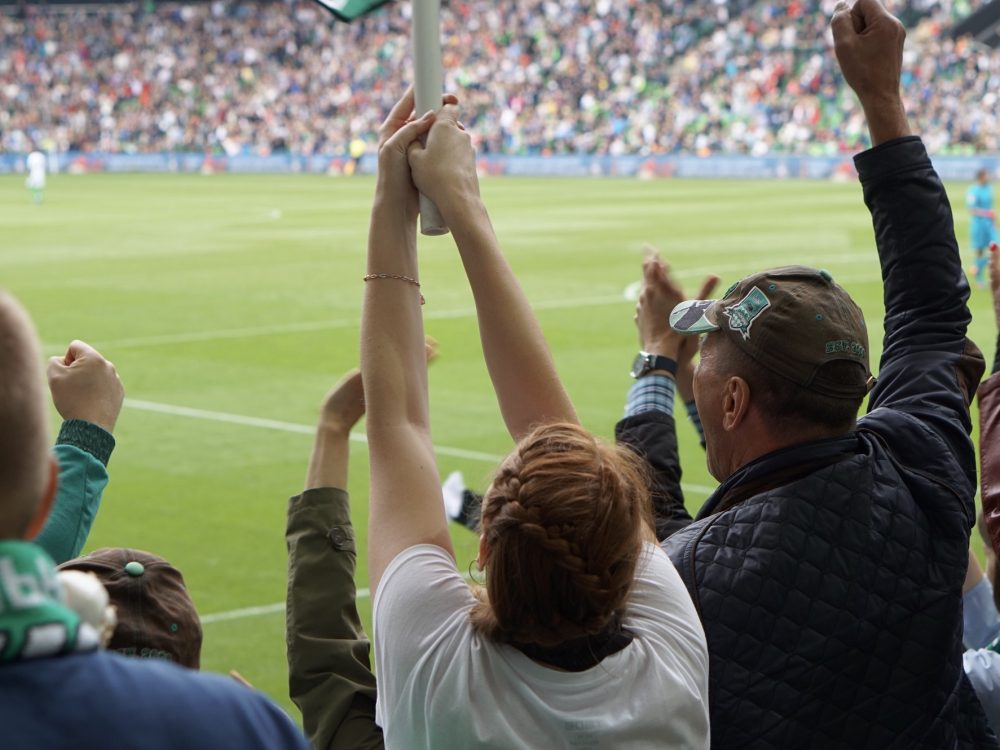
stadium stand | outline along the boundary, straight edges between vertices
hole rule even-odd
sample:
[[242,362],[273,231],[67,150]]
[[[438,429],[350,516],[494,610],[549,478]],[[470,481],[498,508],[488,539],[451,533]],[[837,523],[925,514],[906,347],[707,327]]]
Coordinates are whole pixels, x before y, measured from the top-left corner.
[[[861,113],[825,54],[832,0],[752,1],[697,3],[691,1],[527,0],[502,4],[471,0],[445,4],[442,18],[447,76],[452,88],[466,91],[471,130],[483,134],[477,148],[484,154],[700,154],[845,153],[867,145]],[[353,139],[373,145],[379,120],[409,67],[409,4],[394,3],[355,25],[336,24],[321,8],[298,2],[9,6],[0,11],[0,153],[27,153],[33,144],[46,150],[127,153],[174,151],[227,154],[346,154]],[[900,11],[911,27],[904,90],[914,122],[935,154],[1000,150],[994,90],[1000,59],[996,51],[947,36],[948,28],[983,3],[979,0],[909,0]]]

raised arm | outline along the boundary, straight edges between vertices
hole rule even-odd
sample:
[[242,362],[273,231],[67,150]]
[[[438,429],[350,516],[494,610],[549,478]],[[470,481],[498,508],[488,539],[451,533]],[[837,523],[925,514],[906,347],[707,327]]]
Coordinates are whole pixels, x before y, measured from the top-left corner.
[[837,60],[847,83],[855,91],[865,115],[874,148],[888,141],[912,135],[900,92],[903,50],[906,33],[901,23],[887,11],[879,0],[859,0],[852,6],[841,0],[837,4],[831,23]]
[[83,548],[95,519],[108,479],[107,465],[115,445],[112,434],[123,403],[124,389],[115,367],[95,349],[81,341],[73,341],[63,356],[52,357],[48,362],[47,375],[53,402],[63,421],[54,449],[59,465],[59,484],[52,510],[35,542],[44,548],[58,564],[77,557]]
[[483,351],[505,423],[515,441],[528,434],[533,426],[548,422],[578,422],[576,414],[557,374],[551,354],[533,310],[501,250],[480,195],[473,151],[469,137],[458,124],[456,107],[444,107],[429,134],[426,148],[413,148],[410,154],[413,177],[421,191],[432,199],[440,210],[455,238],[474,296]]
[[432,127],[433,112],[412,121],[413,97],[411,90],[396,104],[380,133],[378,176],[370,226],[368,256],[361,329],[361,364],[367,412],[366,426],[370,451],[369,575],[373,598],[385,569],[398,553],[417,544],[436,544],[454,556],[444,511],[429,426],[427,372],[416,247],[418,200],[407,161],[407,148]]
[[288,577],[286,635],[290,696],[302,712],[304,729],[313,747],[321,750],[344,747],[379,750],[384,746],[381,730],[375,724],[375,677],[371,669],[369,642],[358,615],[355,577],[357,553],[346,488],[350,431],[364,414],[364,395],[360,371],[355,370],[345,375],[324,400],[308,470],[305,491],[289,501],[286,532],[288,555]]
[[970,316],[966,303],[970,292],[960,261],[950,206],[944,189],[919,139],[911,136],[899,90],[904,30],[877,0],[859,0],[850,10],[841,2],[832,22],[837,57],[847,82],[856,91],[869,124],[873,148],[855,158],[867,204],[872,214],[884,284],[885,336],[878,383],[871,395],[870,412],[885,406],[915,415],[942,438],[961,462],[967,481],[975,477],[974,459],[968,435],[970,427],[968,407],[982,371],[982,357],[965,336]]

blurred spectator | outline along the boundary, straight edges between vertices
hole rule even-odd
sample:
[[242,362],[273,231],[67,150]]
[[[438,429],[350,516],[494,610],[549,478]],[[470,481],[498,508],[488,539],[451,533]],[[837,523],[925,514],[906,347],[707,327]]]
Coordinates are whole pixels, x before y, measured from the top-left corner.
[[988,170],[979,168],[976,175],[976,182],[967,189],[966,202],[970,215],[970,244],[973,251],[973,264],[969,269],[969,275],[974,276],[977,284],[981,288],[985,286],[987,263],[988,265],[987,249],[998,239],[995,223],[994,198]]
[[1000,475],[996,432],[1000,421],[998,391],[1000,364],[1000,257],[995,243],[990,246],[988,261],[990,286],[993,296],[995,319],[998,332],[998,345],[991,375],[979,388],[981,479],[983,514],[981,524],[985,524],[987,572],[985,577],[977,561],[970,552],[964,597],[965,643],[969,650],[964,654],[964,667],[995,731],[1000,730],[1000,620],[997,610],[997,563],[996,552],[1000,538],[1000,509],[997,486]]
[[35,205],[40,205],[43,201],[46,182],[46,155],[37,150],[33,150],[28,156],[26,160],[26,166],[29,174],[26,180],[26,186],[30,191],[32,195],[32,199]]
[[998,248],[995,243],[989,248],[989,277],[996,323],[998,330],[997,349],[990,377],[985,380],[979,389],[981,464],[981,489],[983,517],[994,554],[1000,549],[1000,448],[1000,433],[1000,368],[1000,257]]
[[988,720],[995,734],[1000,727],[1000,646],[996,641],[1000,633],[1000,617],[994,599],[994,588],[996,571],[994,562],[990,576],[984,575],[978,561],[970,551],[969,558],[969,569],[963,589],[963,640],[967,650],[963,653],[963,667],[982,705]]

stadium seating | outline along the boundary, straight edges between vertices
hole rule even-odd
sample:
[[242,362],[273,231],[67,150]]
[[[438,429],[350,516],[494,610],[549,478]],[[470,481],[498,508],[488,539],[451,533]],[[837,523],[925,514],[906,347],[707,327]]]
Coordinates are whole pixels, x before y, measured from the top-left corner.
[[[842,84],[825,49],[833,0],[758,1],[528,0],[499,4],[485,0],[446,3],[442,13],[445,64],[450,88],[463,91],[481,152],[510,154],[841,153],[864,147],[867,136],[859,109]],[[261,154],[280,152],[343,155],[358,137],[373,147],[378,121],[409,71],[409,4],[393,3],[353,26],[337,23],[319,7],[298,2],[202,3],[185,5],[9,6],[0,12],[0,153],[23,153],[34,143],[46,149],[118,153],[168,151]],[[999,53],[948,37],[946,30],[983,0],[908,0],[900,15],[911,25],[905,92],[915,126],[936,154],[1000,150],[993,81],[1000,68]]]

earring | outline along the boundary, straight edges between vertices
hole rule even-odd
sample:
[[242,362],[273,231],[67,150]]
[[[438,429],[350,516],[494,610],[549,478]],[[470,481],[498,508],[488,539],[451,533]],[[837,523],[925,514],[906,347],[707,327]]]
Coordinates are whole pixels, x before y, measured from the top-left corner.
[[485,586],[485,577],[481,580],[477,579],[472,569],[474,564],[479,573],[483,572],[478,565],[478,560],[474,559],[470,561],[468,568],[467,579],[479,586]]

